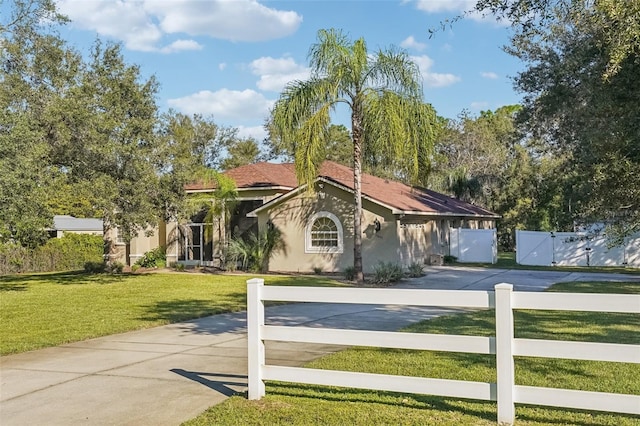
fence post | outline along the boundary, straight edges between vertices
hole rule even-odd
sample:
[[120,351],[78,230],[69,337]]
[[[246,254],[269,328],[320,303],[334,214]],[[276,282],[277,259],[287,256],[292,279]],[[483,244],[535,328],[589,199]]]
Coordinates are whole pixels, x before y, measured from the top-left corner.
[[515,420],[514,391],[515,384],[514,379],[514,363],[513,354],[514,332],[512,301],[512,292],[513,286],[510,284],[503,283],[495,285],[496,346],[497,390],[497,399],[498,425],[512,425]]
[[247,281],[247,340],[248,350],[248,399],[259,399],[265,395],[265,387],[262,378],[262,366],[265,365],[265,349],[263,340],[261,334],[261,328],[264,324],[265,319],[264,306],[262,299],[262,290],[264,286],[264,279],[253,278]]

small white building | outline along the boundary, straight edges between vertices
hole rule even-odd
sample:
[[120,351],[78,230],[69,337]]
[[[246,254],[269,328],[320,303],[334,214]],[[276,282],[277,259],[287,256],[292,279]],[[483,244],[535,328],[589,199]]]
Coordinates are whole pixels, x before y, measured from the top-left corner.
[[68,215],[55,215],[53,219],[53,227],[48,230],[52,238],[61,238],[66,233],[73,233],[97,235],[103,236],[103,220],[95,218],[78,218]]

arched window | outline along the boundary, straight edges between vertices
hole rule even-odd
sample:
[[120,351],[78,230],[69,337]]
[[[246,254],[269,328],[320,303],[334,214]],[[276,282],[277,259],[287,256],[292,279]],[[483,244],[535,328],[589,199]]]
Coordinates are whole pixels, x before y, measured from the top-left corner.
[[333,214],[329,212],[318,212],[311,217],[308,222],[306,228],[305,236],[307,253],[343,253],[343,231],[342,226],[338,218]]

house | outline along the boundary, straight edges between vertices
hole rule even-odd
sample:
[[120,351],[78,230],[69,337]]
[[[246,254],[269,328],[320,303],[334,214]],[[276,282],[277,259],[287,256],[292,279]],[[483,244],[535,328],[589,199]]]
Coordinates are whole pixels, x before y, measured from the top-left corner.
[[[177,235],[173,244],[167,244],[168,263],[175,261],[206,264],[214,261],[221,243],[231,237],[240,237],[268,226],[276,226],[282,233],[285,249],[271,257],[269,271],[294,272],[309,272],[318,268],[324,271],[339,271],[353,264],[353,170],[347,167],[328,161],[322,164],[317,178],[312,184],[315,190],[310,193],[306,185],[298,186],[293,164],[256,163],[229,170],[226,174],[235,180],[238,190],[238,201],[228,221],[229,225],[194,223],[184,226],[171,225],[172,232]],[[493,229],[499,216],[483,208],[422,188],[414,187],[363,173],[362,178],[363,210],[362,216],[363,232],[362,241],[363,269],[370,272],[379,261],[392,262],[407,265],[414,262],[428,263],[433,255],[449,254],[449,228]],[[215,189],[199,183],[186,186],[187,193],[207,193]],[[206,243],[204,237],[207,226],[217,228],[213,238]]]
[[103,236],[103,222],[101,219],[91,218],[78,218],[68,215],[55,215],[53,219],[53,226],[47,230],[51,238],[61,238],[66,233],[77,233]]

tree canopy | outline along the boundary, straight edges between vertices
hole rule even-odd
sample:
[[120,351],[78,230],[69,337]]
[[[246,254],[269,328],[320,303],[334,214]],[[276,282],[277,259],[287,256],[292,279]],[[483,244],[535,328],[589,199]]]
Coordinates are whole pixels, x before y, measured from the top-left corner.
[[600,75],[606,79],[618,72],[627,58],[633,58],[640,54],[640,0],[634,0],[477,0],[472,10],[466,13],[476,12],[482,14],[491,14],[499,19],[510,23],[515,30],[514,39],[528,39],[534,44],[548,36],[550,29],[560,24],[573,26],[587,25],[593,28],[598,28],[601,36],[598,42],[604,64]]
[[0,62],[0,167],[4,171],[0,176],[0,242],[14,241],[31,247],[41,243],[54,214],[71,214],[83,217],[101,217],[106,228],[119,227],[127,239],[163,218],[175,217],[185,199],[184,185],[198,170],[219,160],[221,140],[230,132],[215,125],[212,120],[198,116],[189,117],[172,112],[160,116],[156,102],[158,83],[154,77],[143,78],[139,66],[126,63],[119,45],[97,40],[86,58],[60,37],[55,28],[67,21],[56,12],[54,3],[48,0],[28,1],[15,0],[11,16],[2,16]]
[[515,87],[525,93],[521,118],[524,129],[537,140],[542,154],[565,159],[564,169],[580,177],[574,181],[572,193],[580,197],[576,212],[576,219],[588,222],[606,222],[612,226],[610,234],[623,235],[640,229],[640,82],[637,77],[640,73],[640,1],[622,2],[596,1],[592,2],[573,2],[568,9],[554,8],[554,17],[534,40],[519,36],[515,36],[509,51],[527,64],[527,68],[515,78]]

